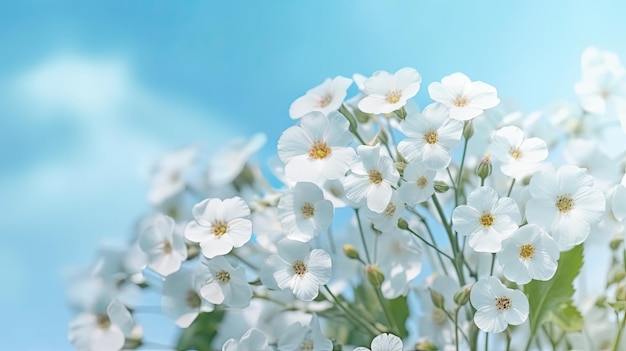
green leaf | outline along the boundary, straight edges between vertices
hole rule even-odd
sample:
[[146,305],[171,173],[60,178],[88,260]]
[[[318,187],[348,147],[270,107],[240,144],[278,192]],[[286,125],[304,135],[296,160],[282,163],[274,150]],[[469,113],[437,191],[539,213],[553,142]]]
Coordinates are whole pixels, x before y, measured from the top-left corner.
[[349,124],[349,131],[353,133],[355,133],[357,129],[357,123],[355,119],[355,118],[346,107],[342,104],[339,109],[339,112],[348,120]]
[[[553,278],[548,281],[533,281],[526,285],[524,289],[529,301],[529,314],[531,333],[531,337],[535,335],[539,327],[544,323],[548,321],[552,321],[564,327],[569,331],[576,330],[580,330],[579,326],[582,326],[582,318],[572,303],[572,297],[574,292],[573,281],[579,273],[583,263],[583,248],[581,244],[568,251],[561,253],[557,270]],[[576,320],[569,322],[564,320],[571,317],[576,318],[580,317],[580,323]]]
[[565,332],[574,332],[581,331],[583,326],[583,318],[581,314],[572,303],[567,303],[560,306],[557,310],[552,312],[549,316],[549,321],[554,323]]
[[608,302],[608,305],[612,307],[616,312],[620,312],[626,310],[626,301],[618,301],[614,302]]
[[217,333],[218,327],[225,313],[223,310],[216,310],[209,313],[200,313],[192,324],[187,328],[183,330],[179,338],[176,348],[176,350],[181,350],[212,351],[211,343],[214,337]]
[[407,319],[409,315],[409,308],[407,303],[407,299],[404,295],[389,301],[390,312],[393,316],[393,318],[398,326],[399,331],[400,335],[397,335],[401,338],[405,338],[408,334],[405,324]]

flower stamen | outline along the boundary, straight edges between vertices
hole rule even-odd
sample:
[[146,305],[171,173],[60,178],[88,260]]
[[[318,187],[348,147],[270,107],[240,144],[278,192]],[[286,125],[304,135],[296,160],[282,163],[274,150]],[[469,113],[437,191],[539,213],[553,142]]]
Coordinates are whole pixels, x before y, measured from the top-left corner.
[[426,143],[430,145],[432,145],[438,142],[438,135],[436,131],[431,129],[424,134],[423,138]]
[[331,154],[332,150],[324,141],[315,141],[311,147],[308,154],[311,159],[321,160],[326,158]]
[[570,195],[566,194],[567,195],[562,195],[558,196],[555,204],[561,213],[567,213],[573,209],[574,205],[574,201]]
[[224,270],[220,270],[215,276],[215,278],[219,281],[223,283],[227,283],[230,281],[231,277],[230,278],[230,273]]
[[228,225],[222,221],[217,221],[213,226],[213,234],[218,238],[222,236],[226,233],[228,229]]
[[301,212],[304,218],[307,219],[314,217],[315,213],[315,209],[314,205],[308,202],[305,202],[301,208]]
[[390,104],[395,104],[399,102],[402,95],[401,91],[400,91],[394,90],[396,91],[392,91],[388,92],[385,99]]
[[535,253],[535,249],[534,245],[529,243],[530,244],[524,244],[520,246],[519,254],[519,258],[527,260],[532,259]]
[[479,221],[483,227],[488,227],[492,226],[495,220],[494,216],[490,213],[483,213],[479,219]]
[[302,276],[307,273],[308,270],[305,264],[302,260],[296,260],[293,265],[293,268],[296,275],[301,276]]
[[370,169],[368,173],[368,175],[370,182],[377,185],[381,183],[383,179],[382,173],[379,171],[375,169]]
[[508,297],[504,296],[502,297],[498,297],[495,299],[496,303],[496,306],[499,311],[505,311],[511,308],[511,299]]

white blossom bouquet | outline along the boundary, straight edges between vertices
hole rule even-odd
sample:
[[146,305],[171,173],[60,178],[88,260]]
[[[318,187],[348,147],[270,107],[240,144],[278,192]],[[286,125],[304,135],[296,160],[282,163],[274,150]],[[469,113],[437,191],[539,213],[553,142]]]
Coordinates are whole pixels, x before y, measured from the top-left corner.
[[[579,104],[562,104],[542,111],[524,115],[499,98],[495,87],[457,72],[427,86],[431,104],[420,109],[411,99],[420,92],[422,77],[414,68],[328,79],[290,104],[289,114],[296,124],[283,132],[277,144],[277,157],[270,160],[263,173],[251,158],[266,142],[263,134],[236,140],[218,149],[187,148],[166,155],[156,167],[148,197],[155,211],[140,220],[127,247],[101,250],[93,265],[70,281],[69,301],[77,316],[69,324],[69,340],[79,350],[162,349],[191,350],[474,350],[626,350],[626,269],[624,241],[626,217],[626,72],[615,54],[590,48],[582,54],[582,78],[574,87]],[[177,339],[166,346],[153,341],[155,332],[141,327],[136,317],[150,309],[167,317],[161,321],[181,328]],[[346,99],[353,82],[359,94]],[[161,306],[145,306],[150,296]]]

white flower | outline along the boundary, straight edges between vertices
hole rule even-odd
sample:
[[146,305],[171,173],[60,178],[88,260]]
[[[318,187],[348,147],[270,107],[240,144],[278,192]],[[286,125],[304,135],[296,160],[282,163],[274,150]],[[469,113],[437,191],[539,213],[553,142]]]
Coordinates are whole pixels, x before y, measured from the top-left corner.
[[400,196],[397,192],[393,192],[390,200],[384,210],[380,213],[368,211],[367,218],[370,219],[375,228],[383,233],[387,233],[396,230],[399,216],[400,217],[404,210],[404,203]]
[[325,200],[322,190],[315,184],[307,182],[297,182],[292,191],[282,196],[278,204],[278,212],[282,227],[289,239],[305,242],[309,241],[322,231],[326,230],[332,222],[334,212],[332,203],[328,200]]
[[380,154],[380,143],[375,146],[370,146],[362,145],[358,146],[357,150],[362,162],[352,165],[351,171],[346,178],[344,185],[346,192],[346,196],[349,200],[360,202],[365,199],[368,208],[373,211],[379,213],[383,212],[391,199],[393,190],[391,186],[396,186],[399,178],[399,175],[391,158]]
[[188,240],[200,243],[203,255],[208,258],[212,258],[218,255],[223,255],[229,253],[233,247],[237,248],[242,246],[250,240],[252,229],[251,221],[246,218],[250,213],[249,207],[242,199],[238,197],[222,200],[214,198],[204,200],[196,205],[192,209],[194,220],[189,222],[185,229],[185,236]]
[[354,158],[355,153],[353,148],[346,146],[353,139],[348,129],[350,123],[337,112],[332,112],[327,116],[319,112],[313,112],[301,117],[299,125],[290,127],[283,132],[278,142],[278,155],[285,166],[285,176],[293,181],[305,181],[322,182],[328,179],[337,179],[344,176]]
[[422,79],[419,73],[414,68],[402,68],[393,74],[383,71],[379,71],[373,74],[374,75],[363,82],[363,92],[367,95],[358,104],[358,108],[363,112],[376,114],[385,113],[390,113],[403,107],[409,99],[416,95],[419,90]]
[[551,279],[555,274],[557,267],[557,262],[560,253],[557,243],[546,232],[536,225],[529,224],[520,228],[507,239],[503,242],[502,249],[497,255],[498,261],[502,268],[502,272],[507,279],[520,284],[526,284],[532,279],[545,281]]
[[411,282],[418,276],[421,271],[422,266],[421,259],[421,250],[416,241],[408,231],[394,230],[382,233],[377,246],[377,261],[379,268],[383,271],[385,278],[381,286],[383,295],[388,299],[393,299],[399,296],[407,294]]
[[331,351],[333,348],[333,343],[322,333],[317,315],[313,314],[308,327],[298,322],[292,324],[284,330],[278,340],[277,345],[278,350],[285,351]]
[[197,152],[196,148],[187,148],[166,155],[161,159],[152,179],[152,185],[148,194],[148,199],[152,205],[157,206],[161,204],[165,201],[178,194],[184,190],[186,185],[186,178],[188,173],[196,158]]
[[199,293],[200,283],[208,278],[201,270],[195,272],[184,269],[176,272],[166,277],[163,283],[162,302],[162,308],[163,314],[175,321],[176,325],[182,328],[187,328],[196,318],[200,312],[210,312],[214,309],[213,305],[201,297]]
[[408,160],[412,162],[419,162],[429,169],[442,169],[447,167],[451,160],[450,149],[456,146],[461,140],[463,129],[463,122],[458,121],[448,118],[448,112],[444,105],[438,104],[431,104],[424,109],[422,115],[418,114],[409,114],[401,124],[403,133],[408,136],[398,144],[398,151]]
[[[403,344],[401,339],[393,334],[384,333],[377,336],[372,340],[371,344],[371,351],[402,351],[403,349]],[[356,351],[370,351],[370,349],[363,347],[358,347],[353,350]]]
[[257,133],[248,139],[244,138],[236,138],[211,153],[208,163],[208,185],[212,187],[221,187],[231,183],[234,179],[241,174],[251,156],[263,147],[267,138],[265,134],[261,133]]
[[93,313],[82,313],[72,320],[69,325],[68,339],[77,350],[82,351],[114,351],[121,350],[124,345],[126,337],[130,336],[133,330],[135,323],[129,311],[123,304],[116,300],[114,300],[107,306],[105,311],[101,311]]
[[584,169],[570,165],[563,165],[556,171],[552,168],[546,169],[532,177],[529,186],[532,199],[528,201],[525,212],[528,223],[536,224],[544,228],[557,242],[561,251],[565,251],[586,240],[590,233],[591,225],[599,222],[605,209],[605,200],[603,195],[599,190],[592,188],[594,180]]
[[470,299],[471,303],[477,311],[474,316],[474,323],[482,330],[489,333],[499,333],[505,330],[508,325],[518,325],[522,323],[527,319],[529,311],[529,306],[527,298],[521,291],[507,288],[496,277],[482,278],[473,286],[470,295]]
[[297,119],[313,111],[318,111],[326,115],[331,112],[338,110],[346,96],[348,87],[352,84],[352,80],[342,76],[338,76],[332,79],[328,78],[320,85],[307,91],[305,95],[300,97],[293,102],[289,109],[289,114],[292,119]]
[[318,249],[311,250],[309,244],[287,239],[283,239],[278,244],[278,255],[273,255],[269,257],[261,271],[261,279],[264,285],[270,287],[277,287],[283,290],[288,289],[299,299],[305,301],[312,301],[319,294],[319,285],[325,285],[330,280],[331,274],[331,260],[329,255],[324,250]]
[[515,126],[506,126],[499,129],[492,134],[492,141],[487,150],[488,153],[495,159],[500,162],[500,170],[506,175],[515,178],[521,178],[527,175],[536,169],[539,162],[545,160],[548,155],[547,145],[544,141],[538,138],[532,138],[524,139],[524,131]]
[[588,112],[599,115],[611,115],[620,119],[623,130],[626,130],[626,75],[625,70],[618,58],[614,53],[600,51],[595,48],[591,47],[585,50],[582,56],[581,62],[582,70],[582,81],[577,83],[574,87],[582,107]]
[[252,295],[252,290],[246,279],[244,267],[234,268],[223,256],[219,256],[203,262],[210,274],[210,278],[205,281],[200,288],[200,295],[213,304],[223,304],[229,307],[236,308],[242,308],[248,306]]
[[472,82],[465,74],[458,72],[451,75],[444,77],[441,82],[434,82],[429,85],[428,89],[430,97],[435,101],[443,104],[449,108],[449,114],[452,119],[463,121],[472,119],[482,114],[484,110],[492,108],[498,105],[500,101],[497,96],[496,89],[492,86],[481,81],[476,81]]
[[179,269],[182,262],[187,259],[187,248],[181,234],[175,230],[175,223],[173,219],[160,213],[153,217],[151,224],[141,232],[138,239],[141,250],[146,253],[148,262],[146,266],[162,276],[166,276],[173,273]]
[[255,328],[251,328],[242,336],[238,342],[232,338],[226,341],[222,347],[222,351],[266,351],[270,350],[268,339],[266,335],[260,330]]
[[452,219],[454,230],[460,234],[469,236],[469,246],[478,252],[490,252],[494,253],[500,251],[502,245],[502,241],[508,237],[517,229],[521,220],[521,216],[516,202],[512,199],[507,197],[499,198],[497,192],[493,189],[489,187],[479,187],[468,196],[467,205],[458,206],[453,212]]
[[420,162],[409,162],[403,173],[403,180],[401,183],[399,192],[402,198],[407,204],[412,206],[418,203],[426,201],[435,193],[434,184],[436,173],[436,171],[427,168]]

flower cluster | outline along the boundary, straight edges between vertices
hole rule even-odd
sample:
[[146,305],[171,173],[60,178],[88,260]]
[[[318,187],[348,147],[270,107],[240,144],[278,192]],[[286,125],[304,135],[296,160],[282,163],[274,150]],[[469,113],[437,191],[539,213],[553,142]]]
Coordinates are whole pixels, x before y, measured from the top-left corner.
[[[155,211],[143,217],[127,247],[102,249],[94,265],[72,278],[69,299],[77,314],[70,324],[69,339],[78,350],[114,350],[150,347],[153,336],[133,318],[145,307],[138,303],[146,290],[159,292],[161,312],[182,330],[169,348],[205,350],[368,350],[453,350],[502,349],[521,344],[528,349],[626,349],[626,270],[624,240],[626,221],[626,72],[614,54],[590,48],[582,56],[582,80],[574,86],[581,106],[559,106],[527,115],[501,104],[495,87],[457,72],[429,84],[426,93],[433,102],[420,110],[412,100],[422,88],[422,76],[412,68],[327,79],[294,101],[288,111],[295,124],[282,133],[268,168],[279,181],[270,181],[251,157],[266,143],[263,135],[233,141],[220,152],[205,153],[199,148],[182,149],[164,157],[155,171],[148,199]],[[350,88],[359,92],[348,99]]]

